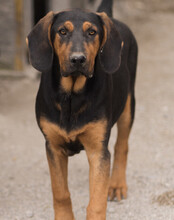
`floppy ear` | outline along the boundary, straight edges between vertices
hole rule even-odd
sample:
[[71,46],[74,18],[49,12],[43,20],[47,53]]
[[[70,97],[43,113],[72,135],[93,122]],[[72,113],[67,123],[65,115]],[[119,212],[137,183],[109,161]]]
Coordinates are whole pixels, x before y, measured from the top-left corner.
[[28,36],[26,40],[27,44],[28,44],[30,60],[33,67],[42,72],[45,72],[51,69],[53,58],[53,51],[50,38],[50,32],[51,26],[53,19],[54,15],[52,11],[51,11],[36,24],[33,29]]
[[115,26],[111,20],[106,14],[107,13],[101,12],[103,13],[97,13],[97,15],[99,15],[102,20],[104,25],[103,26],[104,33],[103,40],[101,46],[100,52],[99,53],[99,57],[101,64],[101,65],[105,72],[109,73],[113,73],[117,71],[120,65],[121,61],[121,51],[123,43],[122,42],[120,35]]

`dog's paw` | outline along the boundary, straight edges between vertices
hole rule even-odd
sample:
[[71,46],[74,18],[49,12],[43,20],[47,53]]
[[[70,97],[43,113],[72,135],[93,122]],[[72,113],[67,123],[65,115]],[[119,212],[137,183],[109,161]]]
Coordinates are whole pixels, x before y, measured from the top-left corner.
[[108,194],[108,199],[109,201],[113,201],[116,197],[117,201],[120,201],[122,199],[126,199],[127,197],[127,186],[125,181],[118,183],[112,183],[111,181]]

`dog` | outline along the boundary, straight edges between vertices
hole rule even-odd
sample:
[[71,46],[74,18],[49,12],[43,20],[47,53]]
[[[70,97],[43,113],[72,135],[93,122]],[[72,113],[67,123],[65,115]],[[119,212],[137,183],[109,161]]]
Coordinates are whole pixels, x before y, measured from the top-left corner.
[[[103,0],[100,5],[96,13],[78,9],[69,10],[56,13],[50,12],[38,22],[27,37],[27,42],[29,50],[31,65],[42,73],[40,85],[36,100],[36,117],[38,125],[46,140],[46,149],[52,185],[55,220],[71,220],[75,219],[72,209],[72,205],[68,186],[67,177],[68,157],[78,153],[84,149],[86,152],[90,167],[89,182],[90,200],[87,209],[87,220],[102,220],[106,219],[107,198],[120,200],[127,197],[126,170],[126,165],[128,149],[128,139],[134,118],[135,106],[134,86],[135,82],[138,49],[135,37],[129,28],[121,22],[112,18],[112,0]],[[114,159],[111,177],[110,176],[110,154],[108,150],[108,142],[112,128],[117,122],[118,134],[115,146]]]

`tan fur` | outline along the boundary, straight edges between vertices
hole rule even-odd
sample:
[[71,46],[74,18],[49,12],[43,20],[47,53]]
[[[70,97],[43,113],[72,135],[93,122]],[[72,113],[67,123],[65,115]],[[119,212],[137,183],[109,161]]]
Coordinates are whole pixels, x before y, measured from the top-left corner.
[[49,26],[52,22],[54,15],[54,14],[51,10],[50,12],[45,15],[47,16],[45,16],[41,19],[40,19],[39,23],[42,23],[42,26],[45,33],[48,33],[48,28]]
[[106,42],[108,37],[110,33],[112,21],[111,20],[107,15],[105,12],[101,12],[103,13],[97,13],[102,19],[104,22],[104,27],[103,25],[104,33],[103,40],[101,44],[101,49],[103,47]]
[[104,139],[107,124],[106,121],[102,121],[98,123],[95,123],[89,127],[86,131],[84,135],[80,135],[79,138],[80,142],[84,145],[88,158],[90,168],[90,172],[89,176],[90,180],[90,201],[87,210],[87,220],[99,220],[97,219],[105,220],[106,218],[107,197],[108,191],[109,181],[109,177],[110,163],[109,158],[107,159],[102,159],[103,145],[102,143]]
[[[65,214],[64,211],[66,207],[68,211],[69,210],[71,210],[71,205],[69,193],[67,186],[67,174],[66,157],[66,153],[63,148],[60,147],[66,142],[77,139],[81,142],[85,149],[88,157],[90,168],[90,201],[87,210],[87,220],[97,220],[99,219],[104,220],[106,217],[107,197],[109,182],[109,175],[110,163],[109,159],[103,159],[103,143],[105,136],[107,126],[107,122],[105,119],[98,121],[89,123],[85,125],[79,129],[70,131],[69,133],[64,130],[57,125],[49,121],[45,118],[43,116],[40,120],[40,124],[41,128],[45,135],[55,155],[57,154],[56,160],[56,166],[50,165],[50,170],[54,197],[54,201],[55,213],[60,217],[60,210],[58,205],[62,204],[62,210],[61,215]],[[69,211],[69,214],[72,218],[72,213],[73,212]],[[49,164],[53,164],[52,163],[49,159]],[[59,189],[62,190],[60,193]]]
[[52,141],[49,142],[49,147],[54,155],[54,159],[50,158],[49,154],[47,152],[47,156],[50,172],[51,180],[53,195],[53,200],[55,215],[55,220],[64,219],[73,220],[75,219],[72,211],[72,207],[70,195],[68,187],[68,183],[67,179],[68,171],[67,167],[68,163],[68,158],[66,154],[65,154],[63,150],[61,150],[60,146],[63,142],[63,140],[59,135],[58,141],[54,141],[56,134],[55,135],[55,130],[51,131],[48,127],[44,129],[47,130],[47,134],[52,136]]
[[51,28],[52,24],[49,24],[48,29],[48,39],[51,46],[52,46],[51,35]]
[[129,94],[127,98],[126,104],[123,112],[118,120],[117,124],[118,130],[118,134],[117,141],[115,145],[114,159],[112,175],[111,177],[110,184],[109,194],[111,201],[116,196],[118,200],[122,200],[121,199],[122,196],[126,198],[127,196],[126,173],[127,154],[128,152],[128,139],[131,127],[131,95]]
[[[92,42],[86,43],[88,42],[84,42],[84,47],[86,52],[88,65],[89,67],[89,72],[91,72],[92,74],[94,66],[95,58],[99,49],[100,42],[99,41],[99,37],[100,36],[96,35],[94,41]],[[86,21],[86,22],[83,23],[83,30],[84,32],[88,30],[90,28],[91,28],[97,31],[97,27],[91,23]]]
[[40,121],[40,125],[47,139],[55,146],[57,146],[57,142],[59,142],[63,143],[63,141],[68,142],[69,142],[76,137],[76,138],[82,135],[86,137],[88,133],[89,135],[91,134],[90,132],[95,129],[96,136],[95,139],[97,141],[104,137],[104,134],[106,125],[106,121],[102,120],[97,122],[91,122],[87,124],[81,128],[76,130],[72,130],[71,132],[67,133],[66,130],[65,130],[61,128],[57,125],[53,123],[48,121],[46,118],[42,117],[41,117]]
[[56,105],[56,106],[59,111],[63,110],[61,109],[61,105],[58,103]]
[[26,44],[28,47],[28,38],[26,38]]
[[74,26],[72,22],[70,21],[66,21],[64,24],[64,25],[69,32],[73,32],[74,28]]
[[97,13],[97,15],[99,15],[102,19],[104,21],[105,25],[107,28],[109,35],[110,33],[111,28],[110,27],[112,23],[111,19],[109,18],[105,12],[100,12],[102,13]]
[[89,72],[93,72],[94,65],[95,59],[96,56],[99,49],[100,42],[99,41],[99,37],[97,34],[94,40],[94,42],[88,42],[90,43],[84,42],[84,45],[87,56],[87,61],[89,64]]
[[71,76],[67,76],[69,77],[61,77],[61,85],[64,91],[67,91],[65,92],[70,93],[72,91],[73,85],[73,80]]
[[86,77],[82,75],[80,75],[74,82],[73,79],[71,76],[65,77],[61,77],[61,85],[64,91],[68,93],[71,93],[72,91],[76,93],[78,93],[85,85],[86,81]]
[[96,32],[97,31],[97,27],[91,23],[87,21],[86,20],[83,24],[82,28],[85,33],[89,28],[93,28]]
[[86,82],[86,77],[82,75],[81,75],[78,77],[77,78],[75,82],[73,87],[73,91],[76,93],[82,89],[83,89],[84,86]]
[[124,42],[124,41],[122,41],[121,47],[123,50]]
[[65,65],[67,60],[69,60],[70,52],[70,50],[72,46],[72,42],[71,42],[68,44],[65,43],[61,44],[60,39],[60,38],[59,34],[56,34],[54,44],[54,48],[57,55],[59,59],[59,63],[62,70],[65,71],[66,71],[66,65]]

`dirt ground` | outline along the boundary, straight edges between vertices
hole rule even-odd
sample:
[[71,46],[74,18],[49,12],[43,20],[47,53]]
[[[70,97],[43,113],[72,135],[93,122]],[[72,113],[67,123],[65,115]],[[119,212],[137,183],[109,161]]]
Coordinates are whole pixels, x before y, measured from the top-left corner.
[[[174,220],[174,125],[174,42],[174,28],[173,24],[174,20],[174,4],[172,1],[148,0],[142,1],[124,0],[117,3],[114,12],[115,16],[129,25],[133,31],[137,39],[139,46],[139,59],[136,86],[136,98],[137,102],[135,122],[131,133],[127,172],[128,192],[128,198],[120,202],[108,202],[107,215],[107,220]],[[36,124],[34,110],[34,103],[39,81],[32,77],[7,77],[1,70],[0,83],[0,141],[1,145],[0,158],[0,220],[25,220],[29,219],[38,220],[44,220],[53,219],[52,198],[49,174],[44,145],[44,139],[39,130]],[[85,219],[85,213],[88,202],[88,164],[85,153],[85,151],[69,159],[69,184],[73,205],[73,209],[77,220],[81,220]],[[113,153],[113,145],[116,138],[116,130],[114,127],[110,140],[109,148]]]

